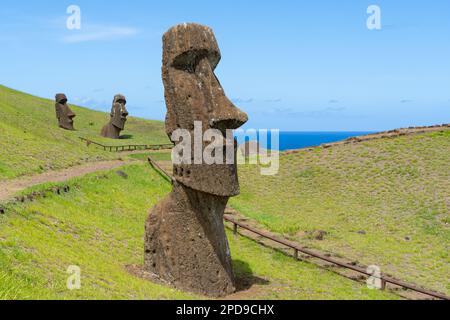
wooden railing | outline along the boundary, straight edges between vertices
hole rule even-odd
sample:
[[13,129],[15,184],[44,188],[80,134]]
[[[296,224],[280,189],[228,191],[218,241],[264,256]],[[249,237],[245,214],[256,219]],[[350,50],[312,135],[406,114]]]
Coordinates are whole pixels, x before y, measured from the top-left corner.
[[[368,268],[359,266],[353,264],[340,261],[331,257],[313,251],[309,249],[303,248],[296,243],[294,243],[288,240],[273,236],[267,232],[256,229],[241,222],[234,220],[231,216],[225,215],[224,219],[233,225],[233,232],[236,236],[238,233],[238,228],[241,228],[264,238],[282,245],[293,250],[295,259],[299,259],[298,253],[300,252],[304,254],[335,265],[339,267],[351,270],[369,277],[375,277],[373,274],[368,272]],[[407,283],[385,275],[381,275],[377,279],[381,280],[381,288],[383,291],[386,287],[386,283],[388,283],[426,295],[444,300],[450,300],[450,297],[440,293],[427,289],[422,288],[416,285]]]
[[104,145],[86,138],[80,137],[79,136],[80,141],[86,142],[86,146],[95,145],[101,148],[105,151],[116,152],[132,151],[145,150],[168,150],[173,148],[173,144],[159,144],[151,145],[153,144],[148,144],[136,145],[138,144],[126,145],[115,146],[109,145]]

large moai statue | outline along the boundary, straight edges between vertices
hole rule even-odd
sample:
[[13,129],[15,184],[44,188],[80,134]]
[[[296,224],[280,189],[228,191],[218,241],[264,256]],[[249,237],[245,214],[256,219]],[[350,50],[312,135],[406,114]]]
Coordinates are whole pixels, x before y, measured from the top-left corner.
[[73,127],[74,120],[73,120],[76,116],[76,114],[69,108],[68,103],[67,105],[68,100],[65,94],[56,94],[55,98],[56,102],[55,104],[56,116],[58,120],[59,126],[61,128],[68,130],[74,130],[74,125]]
[[126,108],[126,99],[124,95],[118,94],[114,98],[110,116],[111,117],[109,123],[102,128],[101,133],[103,137],[114,139],[120,139],[120,132],[125,129],[125,124],[127,120],[128,112]]
[[[214,297],[224,296],[235,292],[235,285],[231,262],[231,256],[223,221],[224,210],[230,197],[238,195],[240,191],[238,180],[236,162],[229,164],[215,164],[211,165],[186,163],[174,166],[173,190],[165,199],[154,207],[150,213],[145,225],[145,270],[156,275],[180,289]],[[167,110],[166,123],[166,132],[172,141],[172,133],[178,129],[187,130],[194,139],[194,122],[201,123],[203,132],[209,129],[217,129],[224,137],[222,150],[229,146],[236,157],[236,144],[233,138],[226,135],[226,131],[238,128],[248,121],[247,115],[234,106],[226,96],[214,72],[222,56],[211,28],[196,24],[182,24],[172,28],[163,36],[163,65],[162,72]],[[195,147],[192,145],[192,156]],[[203,141],[203,151],[206,145]]]

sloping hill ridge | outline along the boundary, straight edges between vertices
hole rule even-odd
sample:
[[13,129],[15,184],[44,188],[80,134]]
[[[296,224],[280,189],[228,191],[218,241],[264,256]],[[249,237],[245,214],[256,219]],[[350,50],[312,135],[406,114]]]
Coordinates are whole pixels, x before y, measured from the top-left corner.
[[0,179],[7,179],[29,174],[41,173],[50,170],[65,168],[86,162],[118,158],[118,154],[113,154],[94,148],[87,149],[79,140],[80,136],[92,139],[108,145],[145,144],[154,144],[167,143],[167,137],[164,132],[164,124],[159,121],[152,121],[129,117],[126,128],[122,133],[127,139],[115,141],[99,137],[100,128],[110,119],[107,113],[99,112],[76,106],[70,105],[73,110],[77,115],[75,122],[76,131],[71,132],[58,128],[54,107],[54,101],[40,98],[11,89],[0,85]]
[[383,272],[449,294],[450,247],[450,127],[442,126],[438,131],[418,134],[390,135],[361,138],[359,142],[338,143],[330,146],[299,150],[280,154],[280,170],[277,176],[262,176],[257,165],[245,165],[240,167],[241,196],[232,199],[231,205],[246,216],[258,222],[264,227],[309,247],[346,257],[365,265],[378,265]]
[[[383,272],[449,294],[450,284],[448,273],[450,266],[450,128],[444,126],[440,131],[410,135],[389,135],[359,141],[301,150],[280,154],[280,173],[275,176],[261,176],[258,166],[240,166],[241,196],[232,199],[231,205],[243,214],[271,230],[306,246],[348,258],[365,265],[379,265]],[[98,138],[101,126],[110,118],[108,114],[70,105],[77,114],[75,133],[57,128],[53,101],[39,98],[0,86],[0,180],[67,167],[85,162],[118,158],[118,154],[106,152],[96,148],[88,148],[78,140],[79,135],[107,144],[167,143],[162,122],[130,118],[124,133],[129,139],[114,141]],[[39,239],[48,239],[47,221],[42,228],[45,237],[35,232],[35,223],[19,230],[28,216],[41,220],[42,212],[52,219],[55,213],[72,226],[70,219],[78,219],[79,203],[85,203],[86,219],[78,221],[84,228],[92,225],[92,213],[100,206],[105,207],[98,220],[115,230],[129,230],[110,223],[111,213],[123,212],[124,220],[119,225],[128,226],[131,212],[140,214],[135,217],[133,254],[136,264],[141,257],[142,226],[148,209],[169,190],[160,189],[161,183],[154,185],[156,175],[136,186],[138,179],[147,179],[149,167],[140,168],[128,179],[121,180],[113,171],[109,176],[113,181],[106,181],[99,193],[98,186],[105,174],[99,173],[80,180],[77,188],[83,189],[82,193],[73,195],[73,199],[45,198],[40,208],[35,202],[27,205],[27,215],[17,212],[15,223],[2,224],[0,246],[6,246],[6,252],[33,252],[36,242],[30,237],[30,243],[20,243],[17,231],[34,235]],[[15,274],[22,271],[23,261],[10,261],[11,256],[0,251],[0,269],[12,268],[14,272],[5,274],[13,287],[17,282]],[[323,285],[319,290],[330,289],[328,297],[336,297],[336,286]],[[268,274],[287,267],[284,261],[283,266],[263,268]],[[36,257],[30,253],[26,258],[30,266],[34,264]],[[41,255],[43,265],[53,265],[46,255]],[[128,286],[130,278],[125,277],[123,289],[130,295]],[[296,279],[306,271],[296,270],[291,277]],[[252,266],[256,271],[262,260],[258,258]],[[42,243],[41,252],[48,252],[48,243]],[[141,201],[137,207],[128,195],[134,193],[134,201]],[[88,238],[92,239],[97,230],[92,229]],[[105,236],[108,246],[114,236]],[[147,188],[152,185],[150,204]],[[6,278],[0,271],[0,284]],[[23,281],[30,279],[28,274],[23,274]],[[90,203],[85,202],[85,197],[93,197]],[[69,207],[74,209],[75,214],[66,211]],[[74,235],[83,244],[84,238]],[[130,236],[121,235],[117,238],[126,239]],[[90,188],[84,187],[92,179]],[[0,216],[0,221],[11,218]],[[304,287],[297,283],[292,288]],[[102,198],[109,193],[112,198]],[[343,293],[353,291],[346,288]],[[111,185],[116,190],[111,193]],[[47,278],[41,283],[49,283]]]

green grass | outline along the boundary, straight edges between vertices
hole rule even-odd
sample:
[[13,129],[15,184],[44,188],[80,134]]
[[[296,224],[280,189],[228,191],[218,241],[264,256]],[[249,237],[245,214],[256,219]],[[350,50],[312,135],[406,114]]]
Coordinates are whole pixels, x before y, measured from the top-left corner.
[[93,146],[88,148],[77,138],[81,136],[108,145],[147,144],[159,144],[168,142],[163,123],[158,121],[151,121],[130,117],[122,134],[129,139],[112,140],[100,137],[99,133],[103,125],[109,121],[109,114],[70,105],[73,110],[77,115],[75,122],[76,131],[71,132],[59,128],[55,114],[54,101],[39,98],[1,86],[0,88],[0,179],[7,179],[29,174],[35,174],[54,169],[60,169],[91,161],[119,158],[118,154],[106,152]]
[[[201,297],[152,283],[130,275],[125,268],[129,264],[143,264],[143,246],[144,222],[150,208],[164,197],[170,190],[171,186],[146,164],[134,164],[119,169],[128,174],[128,180],[119,176],[116,171],[100,172],[69,181],[72,192],[61,196],[51,194],[35,202],[22,204],[14,207],[0,218],[0,299],[197,299]],[[248,239],[229,235],[235,273],[241,278],[256,279],[260,282],[247,293],[242,292],[238,298],[257,299],[397,299],[395,295],[385,292],[369,290],[364,285],[347,279],[308,263],[299,262],[276,251],[263,247]],[[70,291],[65,286],[69,275],[65,272],[71,264],[81,267],[82,285],[81,290]]]
[[[231,202],[232,206],[245,215],[257,221],[265,227],[310,247],[335,253],[366,265],[379,265],[383,272],[450,294],[450,255],[450,129],[442,132],[370,141],[358,144],[337,146],[328,149],[318,148],[311,152],[303,151],[297,154],[282,155],[280,161],[280,173],[275,176],[261,176],[257,166],[243,165],[239,172],[242,194]],[[320,230],[327,232],[324,241],[314,240],[311,233]]]
[[158,152],[150,152],[134,154],[130,155],[131,158],[139,160],[144,160],[145,162],[148,158],[148,156],[152,156],[150,157],[155,161],[171,161],[171,151],[160,151]]
[[[381,266],[382,271],[431,288],[450,293],[449,269],[450,219],[450,130],[436,133],[378,140],[282,156],[279,176],[260,177],[258,167],[242,165],[240,172],[242,194],[231,201],[232,206],[269,229],[311,247],[336,253],[367,265],[374,264]],[[71,181],[72,192],[61,197],[49,194],[45,199],[15,207],[12,213],[0,217],[0,299],[16,298],[21,299],[187,299],[199,297],[143,281],[128,274],[124,265],[142,263],[144,223],[148,210],[171,189],[165,180],[146,165],[131,165],[124,169],[129,175],[128,179],[120,178],[115,172],[97,173]],[[0,180],[67,167],[91,161],[116,159],[125,155],[106,152],[93,146],[89,148],[78,140],[79,135],[109,145],[168,143],[162,122],[142,120],[130,117],[123,135],[130,139],[110,140],[99,137],[100,128],[110,119],[108,114],[70,105],[77,114],[74,132],[58,129],[53,101],[38,98],[0,86]],[[386,293],[368,290],[364,286],[303,262],[297,263],[290,258],[240,237],[230,237],[235,269],[240,276],[266,278],[269,284],[256,286],[244,298],[267,299],[390,299],[396,297]],[[83,286],[79,292],[66,290],[66,270],[69,265],[78,265],[82,268]],[[170,161],[170,153],[151,153],[154,160]],[[323,241],[314,240],[310,233],[319,230],[328,232]],[[148,153],[130,155],[133,159],[146,160]],[[37,190],[48,188],[49,184],[31,188]]]

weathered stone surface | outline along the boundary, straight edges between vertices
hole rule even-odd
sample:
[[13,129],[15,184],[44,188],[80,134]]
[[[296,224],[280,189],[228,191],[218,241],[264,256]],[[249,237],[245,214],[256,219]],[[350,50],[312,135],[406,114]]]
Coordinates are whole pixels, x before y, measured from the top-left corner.
[[[174,165],[174,184],[172,193],[152,210],[146,222],[145,249],[145,270],[153,273],[181,289],[215,297],[227,295],[235,291],[234,278],[231,265],[231,256],[223,224],[224,211],[229,198],[239,193],[236,163],[233,164],[192,164]],[[208,129],[218,129],[225,138],[227,129],[236,129],[248,120],[247,115],[234,106],[226,96],[213,72],[220,60],[220,52],[214,34],[210,28],[196,24],[182,24],[172,28],[163,36],[163,66],[162,71],[167,109],[166,124],[166,131],[170,139],[175,129],[187,129],[194,137],[194,120],[202,123],[203,132]],[[235,148],[235,141],[224,139],[224,146],[231,144]]]
[[228,198],[216,196],[194,190],[175,182],[172,193],[154,208],[149,216],[145,226],[146,231],[145,242],[145,268],[180,289],[217,297],[235,292],[230,253],[223,223],[223,214]]
[[55,106],[56,116],[58,120],[59,126],[61,128],[68,130],[74,130],[74,125],[73,127],[74,120],[73,120],[76,116],[76,115],[69,107],[67,103],[68,100],[65,94],[56,94],[55,99],[56,101]]
[[114,139],[120,139],[120,132],[125,129],[125,124],[127,120],[128,112],[126,108],[126,100],[125,96],[118,94],[114,98],[110,116],[111,116],[109,123],[102,128],[101,133],[103,137]]

